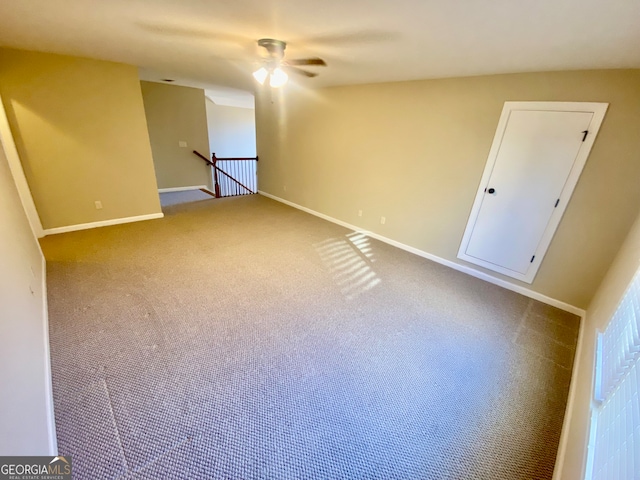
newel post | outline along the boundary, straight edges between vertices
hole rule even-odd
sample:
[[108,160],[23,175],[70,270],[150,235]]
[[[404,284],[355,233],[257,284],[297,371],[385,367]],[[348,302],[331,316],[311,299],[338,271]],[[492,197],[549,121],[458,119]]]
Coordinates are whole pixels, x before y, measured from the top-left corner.
[[218,176],[216,163],[217,161],[215,153],[212,153],[212,164],[214,179],[214,190],[216,198],[220,198],[220,189],[218,181]]

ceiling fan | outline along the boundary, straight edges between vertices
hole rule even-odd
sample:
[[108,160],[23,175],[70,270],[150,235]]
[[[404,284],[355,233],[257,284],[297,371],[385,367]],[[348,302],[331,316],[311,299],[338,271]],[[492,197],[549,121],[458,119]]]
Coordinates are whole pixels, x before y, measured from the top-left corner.
[[279,40],[268,38],[264,38],[257,41],[259,47],[263,47],[268,54],[263,58],[263,65],[253,73],[254,78],[262,85],[269,76],[270,86],[275,88],[283,86],[288,80],[288,76],[287,71],[302,75],[308,77],[314,77],[319,74],[298,67],[303,66],[319,66],[323,67],[327,66],[326,62],[322,59],[317,57],[312,58],[300,59],[284,60],[284,51],[286,48],[286,42]]

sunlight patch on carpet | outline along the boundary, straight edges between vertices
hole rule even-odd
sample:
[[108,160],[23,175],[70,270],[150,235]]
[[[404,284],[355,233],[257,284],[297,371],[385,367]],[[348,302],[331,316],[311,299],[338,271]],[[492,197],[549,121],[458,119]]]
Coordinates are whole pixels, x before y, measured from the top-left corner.
[[347,299],[351,300],[379,285],[381,280],[371,266],[376,260],[368,237],[362,233],[353,232],[342,238],[331,238],[314,245],[314,247],[331,273],[335,282],[340,288],[342,293]]

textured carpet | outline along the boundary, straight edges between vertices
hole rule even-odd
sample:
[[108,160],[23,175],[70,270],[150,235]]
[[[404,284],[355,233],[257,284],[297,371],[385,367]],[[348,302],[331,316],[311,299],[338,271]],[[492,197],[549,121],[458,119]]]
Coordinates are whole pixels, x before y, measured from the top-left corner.
[[211,195],[196,189],[194,190],[161,193],[160,196],[161,206],[166,207],[180,204],[213,199]]
[[577,317],[397,249],[260,196],[229,198],[166,206],[164,219],[51,236],[42,241],[47,260],[55,415],[60,454],[72,455],[76,479],[546,479],[551,478],[564,412],[578,327]]

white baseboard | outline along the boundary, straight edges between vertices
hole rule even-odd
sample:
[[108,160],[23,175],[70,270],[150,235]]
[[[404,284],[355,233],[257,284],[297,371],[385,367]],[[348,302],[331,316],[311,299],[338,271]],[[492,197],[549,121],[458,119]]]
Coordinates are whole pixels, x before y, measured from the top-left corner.
[[470,267],[437,256],[394,240],[375,233],[364,230],[356,226],[302,206],[263,191],[259,190],[258,193],[264,196],[288,205],[344,227],[364,234],[370,237],[409,252],[464,273],[521,294],[528,297],[577,315],[584,317],[585,311],[577,307],[534,291],[527,288],[493,276]]
[[209,190],[209,187],[205,185],[198,185],[200,186],[195,186],[175,187],[158,189],[159,194],[160,193],[164,193],[177,192],[194,190],[205,189]]
[[156,213],[152,214],[142,215],[137,216],[127,217],[108,220],[82,224],[73,225],[62,227],[57,227],[43,230],[45,235],[50,235],[70,232],[95,228],[115,225],[162,218],[164,217],[164,213]]
[[45,372],[46,376],[45,383],[46,404],[47,414],[47,427],[49,439],[49,450],[48,454],[53,456],[58,455],[58,451],[53,398],[52,387],[52,378],[50,348],[49,333],[48,310],[48,302],[46,276],[46,260],[41,251],[42,265],[42,283],[43,305],[43,321],[44,343]]

